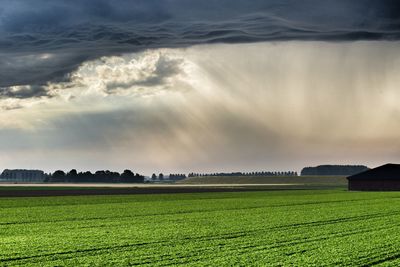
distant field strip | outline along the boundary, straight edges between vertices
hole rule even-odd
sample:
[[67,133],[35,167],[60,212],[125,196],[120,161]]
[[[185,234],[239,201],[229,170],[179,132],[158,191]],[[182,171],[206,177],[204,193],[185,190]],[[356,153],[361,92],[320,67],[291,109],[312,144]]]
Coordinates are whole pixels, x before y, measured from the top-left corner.
[[160,266],[176,265],[209,266],[267,266],[398,266],[400,262],[400,192],[348,192],[344,190],[291,190],[281,191],[142,195],[86,196],[17,198],[0,198],[0,266],[133,266],[137,265]]
[[328,185],[347,186],[347,180],[345,176],[202,176],[200,177],[190,177],[178,182],[181,184],[276,184],[290,184],[323,185]]
[[327,186],[304,184],[223,184],[17,184],[4,184],[0,183],[0,198],[9,197],[30,197],[53,196],[71,196],[94,195],[120,195],[143,194],[163,194],[211,192],[232,192],[255,191],[293,189],[301,189],[344,188],[344,186],[339,185]]

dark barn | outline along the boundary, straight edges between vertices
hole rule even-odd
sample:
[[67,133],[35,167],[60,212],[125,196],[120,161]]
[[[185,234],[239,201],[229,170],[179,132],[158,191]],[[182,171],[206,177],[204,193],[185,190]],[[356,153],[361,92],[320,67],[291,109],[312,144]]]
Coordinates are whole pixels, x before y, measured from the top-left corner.
[[393,191],[400,190],[400,164],[386,164],[379,167],[362,172],[351,176],[347,177],[348,181],[348,190],[369,191]]

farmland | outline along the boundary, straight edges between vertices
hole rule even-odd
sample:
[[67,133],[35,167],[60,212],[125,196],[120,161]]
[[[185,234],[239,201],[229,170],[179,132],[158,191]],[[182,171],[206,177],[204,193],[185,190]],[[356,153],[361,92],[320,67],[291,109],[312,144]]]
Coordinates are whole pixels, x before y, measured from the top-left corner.
[[343,189],[330,190],[277,190],[271,191],[136,195],[32,197],[0,198],[0,266],[75,266],[79,265],[104,266],[147,265],[151,266],[180,265],[204,266],[259,265],[306,266],[369,265],[391,266],[400,264],[399,246],[400,242],[400,192],[349,192]]

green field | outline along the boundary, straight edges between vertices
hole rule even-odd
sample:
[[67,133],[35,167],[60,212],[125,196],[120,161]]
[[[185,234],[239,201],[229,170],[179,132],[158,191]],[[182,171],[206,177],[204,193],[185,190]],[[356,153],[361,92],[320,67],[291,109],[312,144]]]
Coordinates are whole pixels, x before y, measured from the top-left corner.
[[0,265],[7,266],[17,265],[22,266],[122,266],[146,264],[150,266],[180,265],[211,266],[339,266],[400,266],[400,192],[350,192],[339,190],[301,190],[246,192],[142,195],[86,196],[20,198],[0,198]]

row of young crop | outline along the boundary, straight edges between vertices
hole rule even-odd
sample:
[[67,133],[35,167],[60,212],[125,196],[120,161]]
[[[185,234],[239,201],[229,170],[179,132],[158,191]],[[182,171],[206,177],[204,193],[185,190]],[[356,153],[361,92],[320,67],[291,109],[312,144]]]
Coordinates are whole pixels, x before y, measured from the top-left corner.
[[194,265],[214,265],[250,264],[293,265],[302,266],[306,264],[325,265],[343,265],[394,262],[396,258],[396,248],[393,244],[399,243],[400,215],[399,201],[394,194],[345,194],[341,192],[315,195],[304,193],[269,194],[270,193],[235,193],[225,194],[225,198],[215,194],[203,195],[199,198],[197,194],[183,197],[158,199],[154,197],[144,199],[133,197],[96,197],[81,204],[66,197],[64,202],[57,198],[39,199],[23,205],[16,200],[14,208],[6,207],[1,208],[0,255],[0,265],[14,265],[44,264],[53,265],[101,264],[105,262],[123,265],[148,264],[152,266],[173,264]]

